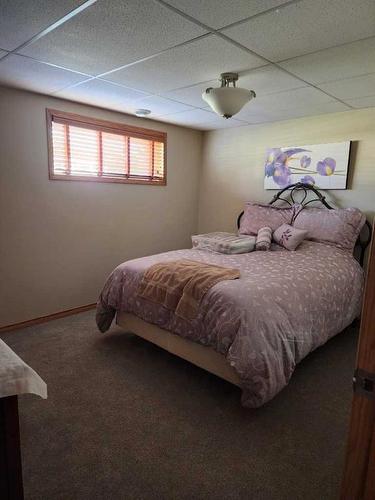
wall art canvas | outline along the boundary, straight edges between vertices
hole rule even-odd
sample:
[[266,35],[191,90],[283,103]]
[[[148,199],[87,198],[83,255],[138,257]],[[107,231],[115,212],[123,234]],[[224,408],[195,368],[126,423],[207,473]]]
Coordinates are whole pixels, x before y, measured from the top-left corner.
[[323,189],[347,189],[347,178],[351,141],[347,142],[290,147],[272,148],[268,149],[266,155],[264,185],[264,189],[280,189],[294,183],[301,182]]

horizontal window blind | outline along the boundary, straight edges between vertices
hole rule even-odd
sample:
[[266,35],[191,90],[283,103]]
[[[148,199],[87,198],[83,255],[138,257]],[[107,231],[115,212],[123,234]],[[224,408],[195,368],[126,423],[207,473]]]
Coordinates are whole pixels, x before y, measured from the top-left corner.
[[165,152],[166,142],[166,134],[161,132],[116,124],[65,113],[47,110],[49,132],[50,170],[50,178],[55,179],[95,180],[109,182],[123,182],[159,184],[166,184]]

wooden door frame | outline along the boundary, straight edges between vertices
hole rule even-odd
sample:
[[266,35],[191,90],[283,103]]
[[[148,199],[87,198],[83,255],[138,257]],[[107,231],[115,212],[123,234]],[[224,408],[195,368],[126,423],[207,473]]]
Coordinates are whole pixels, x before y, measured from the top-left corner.
[[360,332],[357,354],[355,375],[353,380],[354,384],[354,390],[344,472],[341,488],[340,500],[375,500],[375,494],[375,355],[375,246],[374,231],[369,253],[365,290],[361,317]]

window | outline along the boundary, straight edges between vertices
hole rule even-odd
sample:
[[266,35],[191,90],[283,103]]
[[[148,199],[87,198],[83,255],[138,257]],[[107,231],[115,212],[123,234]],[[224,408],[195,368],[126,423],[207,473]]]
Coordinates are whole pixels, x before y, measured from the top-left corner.
[[68,113],[47,109],[48,146],[49,150],[49,178],[55,180],[86,180],[104,182],[115,182],[160,185],[166,185],[166,133],[99,120]]

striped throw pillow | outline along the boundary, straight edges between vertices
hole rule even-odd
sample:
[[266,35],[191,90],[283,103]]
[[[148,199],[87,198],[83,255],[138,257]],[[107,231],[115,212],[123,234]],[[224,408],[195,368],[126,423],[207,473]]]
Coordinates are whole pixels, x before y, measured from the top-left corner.
[[266,251],[270,250],[272,238],[272,230],[270,227],[266,226],[259,229],[256,240],[256,250],[265,251]]

